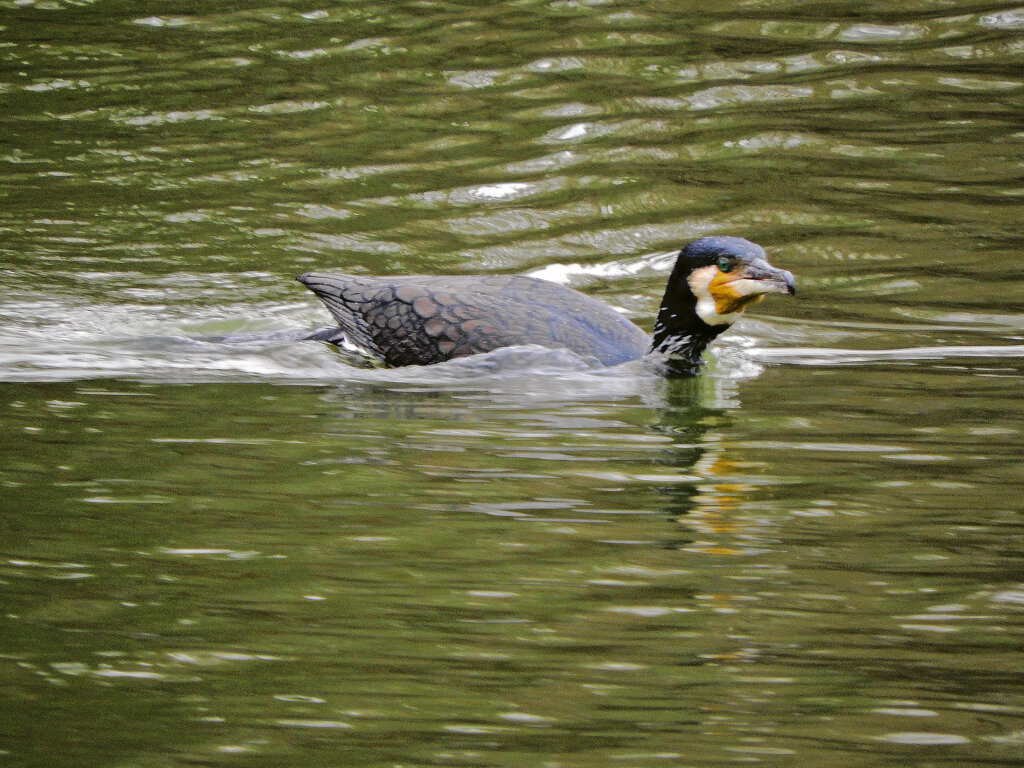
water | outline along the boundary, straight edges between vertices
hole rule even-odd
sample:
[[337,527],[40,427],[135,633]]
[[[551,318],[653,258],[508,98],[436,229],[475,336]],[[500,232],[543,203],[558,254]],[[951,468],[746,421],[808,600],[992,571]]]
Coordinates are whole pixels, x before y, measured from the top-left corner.
[[[335,766],[1019,766],[1024,743],[1021,403],[1024,345],[1020,276],[1024,11],[1011,3],[919,1],[905,4],[578,2],[149,5],[145,3],[0,2],[0,605],[0,757],[10,766],[330,765]],[[676,248],[708,232],[747,236],[798,277],[797,298],[771,297],[715,344],[701,378],[666,382],[641,363],[600,370],[569,354],[524,348],[426,369],[380,370],[287,334],[329,324],[329,315],[293,278],[309,268],[391,273],[520,272],[567,282],[609,302],[649,329]],[[258,334],[247,342],[218,343],[220,334]]]

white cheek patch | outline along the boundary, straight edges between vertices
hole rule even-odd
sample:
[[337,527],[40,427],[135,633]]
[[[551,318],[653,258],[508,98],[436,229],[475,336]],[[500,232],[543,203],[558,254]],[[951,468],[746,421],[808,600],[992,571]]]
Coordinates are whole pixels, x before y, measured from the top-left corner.
[[694,270],[687,279],[693,295],[697,298],[696,312],[702,321],[711,326],[720,325],[729,325],[739,318],[742,313],[738,312],[723,314],[718,313],[716,303],[710,292],[709,287],[711,281],[719,271],[716,266],[706,266]]

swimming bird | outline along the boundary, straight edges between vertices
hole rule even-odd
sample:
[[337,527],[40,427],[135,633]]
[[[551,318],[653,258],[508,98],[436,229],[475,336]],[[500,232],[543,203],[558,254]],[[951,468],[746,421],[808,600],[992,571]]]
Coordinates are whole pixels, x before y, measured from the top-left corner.
[[324,302],[341,328],[309,337],[353,344],[387,366],[425,365],[518,345],[536,345],[553,349],[566,349],[610,366],[652,354],[664,358],[669,375],[693,375],[698,371],[705,346],[737,320],[746,307],[770,293],[795,294],[793,273],[769,265],[764,248],[741,237],[709,236],[698,239],[681,250],[669,278],[653,330],[653,338],[608,305],[577,291],[551,282],[520,275],[367,277],[355,275],[309,272],[297,278]]

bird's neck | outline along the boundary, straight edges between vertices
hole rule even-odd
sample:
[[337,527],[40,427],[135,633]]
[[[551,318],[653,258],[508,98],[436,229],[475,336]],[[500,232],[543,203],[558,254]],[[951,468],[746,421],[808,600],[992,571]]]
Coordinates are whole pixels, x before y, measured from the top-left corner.
[[676,373],[682,375],[695,375],[702,363],[702,353],[710,342],[729,326],[711,326],[703,322],[696,313],[696,301],[692,296],[678,297],[670,297],[666,295],[661,305],[655,324],[650,352],[667,357],[669,367]]

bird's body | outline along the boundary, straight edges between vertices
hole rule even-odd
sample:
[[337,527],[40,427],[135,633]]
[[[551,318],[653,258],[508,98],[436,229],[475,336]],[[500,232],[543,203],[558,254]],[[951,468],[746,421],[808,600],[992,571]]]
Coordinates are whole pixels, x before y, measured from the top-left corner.
[[610,366],[643,356],[650,345],[650,339],[640,328],[600,301],[552,282],[517,275],[469,276],[406,276],[389,278],[317,273],[309,273],[299,279],[321,298],[338,321],[347,340],[378,357],[388,366],[429,364],[509,346],[533,344],[554,348],[566,348]]
[[793,292],[793,276],[766,263],[761,247],[737,237],[709,237],[696,241],[681,252],[662,301],[653,338],[609,306],[582,293],[554,283],[517,275],[368,277],[331,273],[307,273],[298,278],[323,301],[339,324],[342,337],[388,366],[425,365],[511,346],[532,344],[555,349],[567,349],[608,366],[639,358],[648,352],[661,352],[676,361],[676,373],[695,373],[703,348],[738,316],[744,307],[769,292]]

